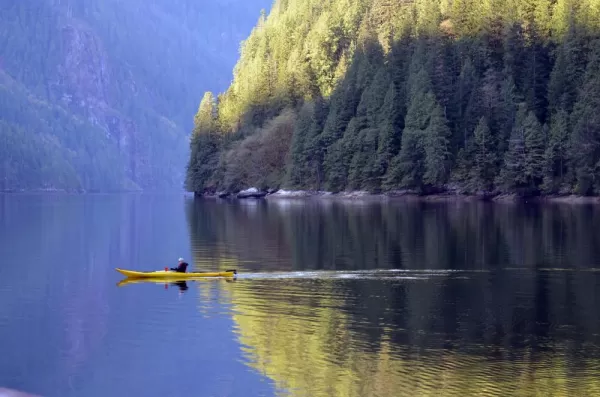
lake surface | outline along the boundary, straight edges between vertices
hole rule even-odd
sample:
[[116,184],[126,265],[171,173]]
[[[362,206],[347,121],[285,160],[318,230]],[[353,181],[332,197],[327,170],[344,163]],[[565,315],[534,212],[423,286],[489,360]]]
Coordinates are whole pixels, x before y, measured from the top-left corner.
[[[0,385],[44,396],[469,396],[586,396],[600,393],[600,232],[600,208],[589,206],[534,206],[472,203],[424,204],[299,200],[223,202],[196,200],[176,195],[0,195]],[[181,255],[197,270],[239,269],[237,280],[206,280],[175,285],[149,283],[116,285],[123,279],[113,268],[152,270],[174,265]]]

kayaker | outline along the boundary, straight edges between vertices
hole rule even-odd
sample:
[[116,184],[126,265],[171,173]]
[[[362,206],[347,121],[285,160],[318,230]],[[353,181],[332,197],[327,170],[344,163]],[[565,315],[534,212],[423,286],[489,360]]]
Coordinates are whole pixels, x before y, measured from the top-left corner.
[[177,272],[181,272],[185,273],[188,265],[183,259],[184,258],[179,258],[178,261],[178,266],[174,268],[170,268],[170,270]]

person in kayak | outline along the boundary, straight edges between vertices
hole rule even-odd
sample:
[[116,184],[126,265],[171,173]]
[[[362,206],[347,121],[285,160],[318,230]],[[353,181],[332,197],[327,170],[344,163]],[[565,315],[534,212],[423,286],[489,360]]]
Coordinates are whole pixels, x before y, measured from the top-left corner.
[[172,271],[185,273],[188,265],[183,259],[184,258],[179,258],[178,262],[179,262],[177,267],[174,268],[170,268]]

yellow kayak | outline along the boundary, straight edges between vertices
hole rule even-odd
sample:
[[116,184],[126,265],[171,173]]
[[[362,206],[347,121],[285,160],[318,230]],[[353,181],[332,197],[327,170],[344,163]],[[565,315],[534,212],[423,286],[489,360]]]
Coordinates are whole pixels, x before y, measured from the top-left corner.
[[233,277],[237,274],[237,270],[228,270],[221,272],[186,272],[186,273],[171,271],[160,270],[160,271],[143,272],[127,270],[116,268],[117,271],[127,277],[132,278],[156,278],[172,280],[173,279],[189,279],[207,277]]
[[[189,281],[198,282],[202,281],[207,282],[216,282],[215,278],[204,277],[196,278],[172,278],[174,277],[164,278],[152,277],[136,278],[128,277],[118,282],[116,286],[120,287],[133,284],[144,283],[166,284],[175,283],[179,283]],[[232,277],[221,278],[227,282],[234,282],[236,279]]]

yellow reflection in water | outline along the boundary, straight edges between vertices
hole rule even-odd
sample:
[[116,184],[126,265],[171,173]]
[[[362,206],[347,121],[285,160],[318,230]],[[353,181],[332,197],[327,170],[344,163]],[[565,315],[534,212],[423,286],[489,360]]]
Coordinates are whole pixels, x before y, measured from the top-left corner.
[[[198,303],[199,312],[205,317],[209,317],[217,305],[227,305],[231,303],[231,288],[227,285],[235,282],[235,278],[220,278],[218,279],[211,279],[209,283],[198,283],[199,293],[199,305]],[[235,269],[239,270],[238,266],[239,264],[235,258],[222,254],[215,256],[206,256],[198,249],[196,249],[193,256],[193,271],[224,271],[230,269]]]
[[500,351],[502,359],[493,360],[482,356],[440,349],[420,349],[416,346],[403,345],[389,341],[392,328],[382,326],[383,336],[380,344],[375,347],[368,345],[364,336],[354,331],[361,324],[340,307],[343,297],[333,283],[321,283],[317,286],[307,283],[287,283],[283,280],[267,282],[239,280],[234,285],[228,285],[234,307],[233,317],[249,366],[272,379],[281,395],[304,396],[576,396],[598,395],[600,391],[599,362],[590,360],[579,360],[578,370],[569,365],[569,355],[564,346],[556,346],[549,354],[523,355],[518,362],[508,360],[509,351]]

